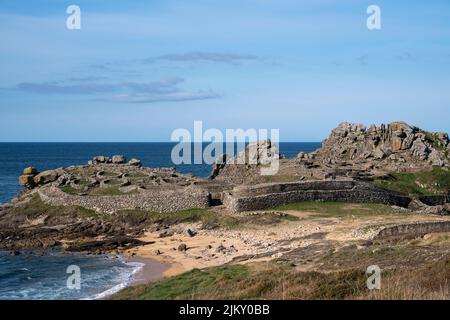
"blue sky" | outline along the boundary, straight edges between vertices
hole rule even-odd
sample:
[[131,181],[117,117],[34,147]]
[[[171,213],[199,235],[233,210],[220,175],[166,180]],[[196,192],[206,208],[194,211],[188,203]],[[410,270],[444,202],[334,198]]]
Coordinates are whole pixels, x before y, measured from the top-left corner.
[[[179,128],[192,129],[194,120],[203,120],[205,128],[279,128],[281,141],[319,141],[325,138],[330,130],[342,121],[361,122],[367,124],[403,120],[433,131],[450,131],[450,2],[443,0],[418,1],[344,0],[236,0],[219,1],[197,0],[188,1],[38,0],[1,0],[0,5],[0,141],[168,141],[173,130]],[[379,5],[382,15],[382,30],[370,31],[366,28],[366,8],[372,4]],[[66,7],[76,3],[81,9],[81,30],[66,29]]]

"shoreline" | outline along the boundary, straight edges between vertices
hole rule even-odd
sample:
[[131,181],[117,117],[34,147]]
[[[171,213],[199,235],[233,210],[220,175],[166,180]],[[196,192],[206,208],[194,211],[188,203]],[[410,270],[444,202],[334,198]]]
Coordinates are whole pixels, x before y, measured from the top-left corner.
[[165,272],[171,268],[171,264],[147,257],[135,256],[131,256],[125,255],[126,263],[139,263],[143,266],[133,275],[131,277],[130,282],[125,286],[127,287],[139,285],[146,284],[157,281],[166,277]]
[[118,258],[122,260],[122,262],[130,266],[134,266],[135,268],[129,275],[127,280],[119,284],[88,299],[89,300],[102,300],[107,299],[120,291],[133,286],[144,285],[163,279],[165,277],[164,272],[171,267],[168,263],[163,263],[155,259],[136,256],[130,256],[126,254],[122,254],[117,256],[109,254],[106,254],[112,258]]

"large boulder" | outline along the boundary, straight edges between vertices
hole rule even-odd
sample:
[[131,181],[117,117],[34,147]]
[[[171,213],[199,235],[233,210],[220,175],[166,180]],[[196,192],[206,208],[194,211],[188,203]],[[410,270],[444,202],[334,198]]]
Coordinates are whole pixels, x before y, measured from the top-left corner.
[[43,171],[34,177],[34,182],[37,184],[45,184],[56,181],[59,177],[65,173],[63,169],[59,167],[59,169]]
[[111,160],[108,157],[104,156],[100,155],[102,156],[97,156],[93,158],[91,163],[94,164],[103,163],[107,163]]
[[22,174],[19,178],[19,184],[23,187],[29,189],[31,189],[35,187],[36,185],[34,178],[38,173],[37,169],[34,167],[28,167],[23,170],[23,176]]
[[141,165],[141,161],[138,159],[132,158],[134,159],[131,159],[128,163],[128,165],[133,166],[135,166],[140,167]]
[[277,148],[275,144],[272,144],[271,140],[261,140],[253,143],[249,143],[246,148],[242,151],[235,157],[228,161],[239,165],[266,165],[270,164],[274,157],[279,157]]
[[36,175],[38,172],[36,168],[34,167],[28,167],[23,170],[23,175]]
[[408,137],[412,137],[414,130],[415,129],[404,122],[398,121],[400,122],[395,122],[391,123],[388,127],[391,134],[391,142],[392,150],[395,152],[409,148],[408,143],[404,143],[404,142]]
[[260,168],[270,165],[274,161],[284,158],[278,152],[276,145],[269,140],[261,140],[261,141],[250,143],[237,155],[233,157],[228,157],[228,155],[221,155],[217,158],[212,170],[210,177],[210,179],[220,178],[238,183],[242,181],[248,174],[252,175],[254,173],[260,175]]
[[126,163],[126,158],[122,155],[114,155],[112,158],[112,163],[117,164],[122,164]]
[[224,167],[226,164],[227,155],[225,154],[221,154],[223,155],[218,156],[213,167],[209,178],[212,179],[216,178],[220,173],[220,172]]
[[23,175],[19,177],[19,184],[23,187],[29,189],[31,189],[35,187],[34,175]]
[[440,153],[435,150],[434,150],[429,154],[428,158],[430,162],[433,166],[437,166],[442,167],[442,166],[446,165],[447,161],[442,157]]
[[426,160],[431,151],[429,148],[422,139],[416,139],[412,145],[411,150],[412,154],[418,159],[422,161]]

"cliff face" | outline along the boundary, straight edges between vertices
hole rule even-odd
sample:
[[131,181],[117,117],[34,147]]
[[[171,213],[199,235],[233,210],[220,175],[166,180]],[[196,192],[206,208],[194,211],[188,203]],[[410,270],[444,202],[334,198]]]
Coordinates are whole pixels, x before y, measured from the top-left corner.
[[368,129],[363,125],[359,124],[341,123],[337,128],[333,129],[329,137],[323,142],[323,146],[318,152],[324,163],[331,164],[346,161],[360,162],[381,161],[396,163],[400,166],[403,164],[413,166],[427,165],[440,166],[449,166],[449,160],[448,156],[450,149],[448,133],[439,133],[427,132],[404,122],[394,122],[387,125],[382,124],[380,127],[373,125]]

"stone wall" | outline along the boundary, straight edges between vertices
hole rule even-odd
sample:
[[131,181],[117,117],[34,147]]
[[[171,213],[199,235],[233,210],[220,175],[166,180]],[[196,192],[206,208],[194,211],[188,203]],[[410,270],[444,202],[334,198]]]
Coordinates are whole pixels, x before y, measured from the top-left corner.
[[424,196],[419,198],[420,201],[425,204],[429,206],[434,206],[443,205],[447,203],[450,203],[450,193],[449,195],[437,196]]
[[53,186],[39,188],[38,193],[43,201],[48,204],[57,206],[64,205],[74,205],[104,213],[112,214],[119,210],[128,209],[137,209],[146,210],[154,212],[173,212],[187,209],[200,208],[207,208],[209,205],[209,193],[190,186],[185,188],[175,190],[155,191],[141,191],[137,194],[114,196],[88,196],[70,195]]
[[432,222],[414,223],[397,225],[393,226],[389,226],[382,229],[373,237],[374,240],[379,239],[393,237],[398,237],[412,236],[416,237],[430,233],[443,232],[450,232],[450,221],[435,221],[437,222]]
[[231,212],[239,212],[266,209],[295,202],[323,200],[324,201],[338,201],[364,203],[376,203],[406,207],[410,204],[411,199],[401,194],[380,189],[375,187],[369,183],[350,180],[334,181],[314,181],[278,184],[268,184],[246,187],[239,187],[224,195],[223,203]]

